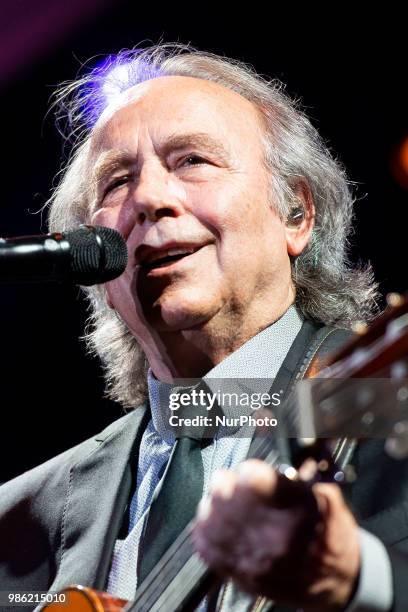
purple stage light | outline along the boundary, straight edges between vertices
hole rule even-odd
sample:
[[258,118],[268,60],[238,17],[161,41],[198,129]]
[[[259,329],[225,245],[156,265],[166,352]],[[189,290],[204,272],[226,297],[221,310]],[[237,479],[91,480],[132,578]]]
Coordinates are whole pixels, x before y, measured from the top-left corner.
[[84,82],[78,92],[77,102],[82,106],[81,111],[82,119],[87,128],[92,128],[103,112],[108,106],[118,100],[121,94],[138,84],[160,76],[160,70],[139,56],[143,53],[139,50],[131,50],[117,55],[109,55],[97,61],[92,69],[84,78]]

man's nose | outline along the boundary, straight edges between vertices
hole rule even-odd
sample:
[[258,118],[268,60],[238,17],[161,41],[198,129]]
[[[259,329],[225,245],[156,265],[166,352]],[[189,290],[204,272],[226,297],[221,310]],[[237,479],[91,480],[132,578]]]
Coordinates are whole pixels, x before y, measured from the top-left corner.
[[133,203],[138,222],[141,224],[147,220],[153,222],[165,216],[178,217],[183,211],[183,204],[180,189],[176,186],[174,177],[172,177],[168,170],[162,167],[145,167],[141,170],[133,195]]

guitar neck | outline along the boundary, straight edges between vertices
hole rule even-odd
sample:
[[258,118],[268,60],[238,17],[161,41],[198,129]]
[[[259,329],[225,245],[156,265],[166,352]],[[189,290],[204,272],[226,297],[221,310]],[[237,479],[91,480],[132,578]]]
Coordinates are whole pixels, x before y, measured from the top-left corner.
[[193,554],[179,570],[175,577],[159,578],[151,583],[147,589],[142,585],[141,591],[136,596],[135,600],[126,608],[126,612],[172,612],[181,611],[185,612],[195,610],[206,594],[219,583],[219,580],[200,559],[197,554]]

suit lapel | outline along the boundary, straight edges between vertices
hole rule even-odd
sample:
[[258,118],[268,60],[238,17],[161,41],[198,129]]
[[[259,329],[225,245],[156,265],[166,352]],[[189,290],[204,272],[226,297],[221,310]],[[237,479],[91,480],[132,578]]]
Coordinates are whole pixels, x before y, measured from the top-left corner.
[[120,420],[117,427],[110,428],[96,439],[98,446],[87,456],[71,467],[69,486],[61,526],[61,559],[57,575],[50,589],[58,590],[72,584],[79,584],[104,589],[112,550],[121,522],[130,491],[131,481],[131,470],[136,462],[136,454],[132,452],[139,443],[149,414],[147,408],[143,406]]

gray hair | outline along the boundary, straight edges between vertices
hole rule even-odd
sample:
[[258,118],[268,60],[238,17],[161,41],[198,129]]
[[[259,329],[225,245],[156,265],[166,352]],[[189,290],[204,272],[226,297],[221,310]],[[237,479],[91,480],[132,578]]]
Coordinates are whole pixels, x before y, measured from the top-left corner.
[[[284,91],[283,85],[278,80],[269,80],[257,74],[253,68],[241,62],[176,44],[161,44],[145,49],[128,50],[107,58],[105,65],[92,71],[86,76],[63,86],[56,95],[59,117],[67,120],[70,132],[66,137],[74,145],[71,157],[50,200],[49,224],[52,231],[70,229],[88,221],[90,194],[86,182],[87,160],[93,125],[114,96],[141,82],[162,76],[189,76],[215,82],[238,93],[255,105],[261,117],[264,129],[265,163],[270,171],[272,200],[282,219],[297,205],[297,191],[300,184],[307,185],[316,209],[315,225],[310,243],[303,253],[292,261],[292,276],[296,291],[296,305],[304,316],[330,325],[350,327],[356,322],[369,320],[377,311],[377,289],[370,266],[353,268],[348,257],[348,241],[352,228],[353,196],[343,168],[333,157],[316,130],[294,101]],[[143,399],[146,391],[145,371],[146,359],[135,338],[115,312],[107,307],[104,286],[86,288],[91,307],[91,313],[86,338],[91,351],[99,355],[105,368],[107,395],[128,407],[135,406]]]

